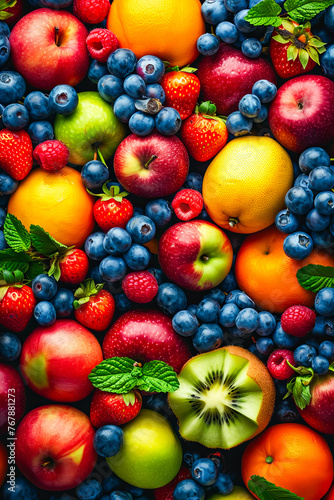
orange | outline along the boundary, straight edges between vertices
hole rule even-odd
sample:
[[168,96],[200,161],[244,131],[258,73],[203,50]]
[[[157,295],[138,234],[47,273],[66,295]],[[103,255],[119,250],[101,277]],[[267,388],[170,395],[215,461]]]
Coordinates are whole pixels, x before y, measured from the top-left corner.
[[325,500],[334,500],[334,482],[324,498],[322,499]]
[[46,172],[38,168],[34,170],[20,183],[18,188],[10,198],[8,206],[8,212],[16,216],[28,230],[31,224],[38,225],[48,232],[57,240],[66,245],[81,246],[94,228],[93,208],[94,200],[92,196],[88,194],[82,183],[80,173],[74,169],[67,166],[58,172]]
[[145,55],[154,55],[171,64],[169,65],[182,67],[194,61],[199,56],[196,45],[198,37],[205,33],[205,24],[201,14],[201,5],[200,0],[147,0],[143,1],[133,0],[114,0],[111,5],[107,21],[107,28],[117,36],[121,47],[131,49],[139,58]]
[[296,275],[298,269],[309,264],[318,264],[326,266],[334,266],[334,256],[330,255],[324,250],[314,249],[307,258],[300,260],[291,259],[283,252],[283,243],[286,236],[273,226],[258,233],[246,237],[238,252],[235,267],[236,278],[240,289],[246,292],[255,302],[258,307],[277,313],[283,313],[287,307],[297,304],[312,307],[314,303],[315,293],[307,291],[299,285]]
[[234,139],[227,144],[217,155],[206,170],[203,183],[203,195],[205,208],[214,222],[223,228],[239,233],[252,233],[266,228],[273,224],[277,213],[285,207],[285,194],[293,185],[293,166],[289,155],[279,143],[268,137],[247,136]]
[[1,441],[0,443],[0,488],[3,483],[5,479],[7,471],[8,464],[8,460],[7,451],[5,446]]
[[320,500],[328,490],[333,480],[333,458],[329,447],[324,438],[308,427],[300,424],[289,423],[276,425],[267,429],[250,443],[245,450],[242,459],[241,469],[243,481],[247,487],[251,475],[257,475],[278,486],[286,489],[307,500]]

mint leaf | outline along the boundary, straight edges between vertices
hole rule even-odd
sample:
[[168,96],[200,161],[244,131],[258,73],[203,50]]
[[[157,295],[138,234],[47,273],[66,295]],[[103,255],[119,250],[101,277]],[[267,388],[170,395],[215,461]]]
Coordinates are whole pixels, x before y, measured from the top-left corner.
[[137,378],[133,377],[132,373],[136,364],[135,361],[126,357],[113,357],[115,358],[110,358],[103,361],[92,370],[88,377],[94,386],[95,387],[103,391],[121,394],[126,393],[133,389],[137,383]]
[[277,486],[275,484],[271,483],[264,478],[260,476],[256,475],[252,475],[250,480],[248,482],[248,489],[252,492],[256,494],[260,500],[304,500],[304,498],[300,497],[288,490]]
[[305,266],[298,270],[296,275],[299,283],[304,289],[311,291],[315,293],[325,287],[334,288],[334,267],[318,265],[310,264]]
[[245,20],[252,24],[256,26],[261,25],[269,25],[277,27],[281,25],[282,19],[278,17],[282,10],[280,6],[273,0],[263,0],[257,4],[250,9],[248,13],[245,17]]
[[55,240],[51,235],[38,225],[30,225],[30,235],[32,244],[37,251],[43,255],[49,257],[53,256],[56,252],[60,252],[64,253],[70,248]]
[[44,273],[45,270],[44,267],[43,263],[39,261],[34,261],[29,264],[29,267],[26,273],[26,277],[28,280],[32,280],[37,276]]
[[303,410],[306,406],[310,404],[311,400],[311,396],[310,383],[312,382],[314,375],[314,370],[307,368],[301,367],[306,374],[296,376],[290,380],[286,387],[287,387],[288,392],[283,399],[286,399],[291,393],[295,403],[299,408]]
[[4,234],[7,244],[17,252],[28,251],[31,245],[31,241],[29,233],[24,226],[20,220],[12,214],[8,213],[5,220],[4,227]]
[[0,269],[10,271],[12,272],[16,270],[20,270],[24,273],[28,270],[29,264],[32,260],[30,256],[24,252],[17,252],[11,248],[0,251]]
[[139,379],[137,385],[139,389],[144,391],[151,392],[172,392],[176,391],[179,387],[179,382],[177,376],[172,367],[171,367],[166,363],[159,360],[155,360],[144,364],[143,369],[143,377]]
[[304,22],[305,19],[309,20],[328,7],[334,4],[334,0],[286,0],[284,6],[289,16],[294,20],[298,22]]

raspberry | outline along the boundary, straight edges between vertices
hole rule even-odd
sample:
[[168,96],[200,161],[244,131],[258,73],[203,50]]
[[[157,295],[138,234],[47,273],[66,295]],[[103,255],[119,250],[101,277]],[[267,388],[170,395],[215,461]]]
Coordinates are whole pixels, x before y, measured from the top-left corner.
[[190,189],[183,189],[176,194],[173,200],[171,205],[174,210],[175,214],[180,220],[184,221],[188,221],[198,216],[201,212],[203,208],[203,200],[202,196],[198,191]]
[[150,272],[146,271],[138,271],[130,273],[123,279],[122,283],[122,287],[125,294],[128,298],[134,302],[139,303],[148,303],[154,298],[158,291],[158,284],[156,279]]
[[98,24],[102,22],[107,16],[109,11],[110,6],[110,2],[107,0],[74,0],[73,7],[73,14],[79,19],[83,22],[91,24]]
[[60,260],[59,265],[60,271],[61,273],[60,277],[60,281],[73,284],[78,284],[82,282],[85,278],[88,271],[89,265],[88,257],[83,250],[79,249],[74,249],[67,252],[64,257]]
[[69,155],[69,151],[66,145],[60,141],[56,140],[47,140],[37,145],[33,152],[33,156],[40,166],[42,170],[47,171],[56,171],[60,170],[66,166],[68,161]]
[[309,308],[305,306],[298,305],[294,305],[285,310],[281,317],[281,326],[285,333],[297,337],[301,337],[305,336],[308,332],[314,328],[316,319],[316,315],[314,311]]
[[286,361],[289,361],[293,366],[295,365],[293,353],[292,351],[285,349],[278,349],[273,352],[269,357],[267,363],[267,367],[269,371],[273,378],[280,380],[285,380],[289,378],[294,374],[294,370],[288,365]]
[[117,38],[112,32],[107,29],[100,28],[96,28],[91,31],[88,36],[86,40],[88,50],[91,57],[101,62],[106,62],[110,54],[115,51],[119,47],[119,43]]

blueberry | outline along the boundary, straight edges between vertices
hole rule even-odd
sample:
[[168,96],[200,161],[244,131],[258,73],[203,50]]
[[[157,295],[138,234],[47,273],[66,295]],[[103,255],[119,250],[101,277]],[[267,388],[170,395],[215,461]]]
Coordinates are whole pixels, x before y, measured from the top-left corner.
[[56,318],[56,312],[55,308],[51,302],[45,301],[41,301],[35,306],[34,311],[34,317],[37,323],[42,326],[49,326],[53,324],[55,322]]
[[309,175],[309,182],[310,188],[319,191],[327,191],[332,189],[334,185],[334,170],[328,167],[319,166],[314,168]]
[[334,33],[325,28],[321,23],[319,27],[319,25],[312,27],[312,33],[320,38],[324,43],[328,44],[326,48],[326,52],[327,51],[330,45],[334,43]]
[[187,306],[187,299],[186,295],[182,289],[176,285],[171,283],[164,283],[159,286],[158,292],[156,297],[158,306],[166,313],[174,316],[178,311],[185,310]]
[[119,78],[109,74],[104,75],[98,80],[97,89],[100,95],[105,101],[109,102],[113,102],[124,93],[123,86],[123,81]]
[[247,8],[248,6],[248,0],[224,0],[224,3],[227,10],[232,13],[236,14],[242,10]]
[[179,130],[182,124],[181,116],[177,110],[173,108],[169,107],[165,107],[159,111],[159,112],[155,117],[155,125],[157,129],[161,134],[169,136],[176,134]]
[[134,307],[135,304],[122,292],[114,296],[116,306],[116,310],[120,311],[121,313],[126,312],[130,310]]
[[295,349],[294,354],[294,360],[298,365],[307,367],[311,367],[312,362],[314,358],[317,354],[316,350],[313,347],[306,344],[301,345]]
[[125,78],[135,70],[137,59],[134,53],[129,49],[120,48],[111,53],[107,61],[107,66],[109,73],[121,79]]
[[181,310],[176,313],[173,317],[172,322],[173,328],[178,334],[186,337],[194,334],[197,330],[199,326],[199,322],[194,314],[187,310]]
[[248,37],[246,33],[242,33],[241,31],[238,31],[238,37],[236,41],[235,41],[233,45],[239,49],[240,50],[241,50],[241,46],[244,40],[246,40]]
[[63,9],[67,7],[71,4],[73,0],[39,0],[42,2],[43,6],[48,7],[54,9]]
[[230,271],[227,275],[225,279],[222,281],[220,285],[219,285],[222,290],[227,293],[231,292],[232,290],[236,288],[237,284],[235,276],[234,271]]
[[292,187],[287,193],[285,197],[285,202],[288,209],[295,214],[301,215],[306,214],[313,208],[313,195],[312,191],[308,189],[304,189],[303,187]]
[[275,347],[272,339],[267,337],[262,337],[258,339],[257,338],[256,344],[255,344],[258,351],[262,354],[266,356],[269,356],[273,351]]
[[204,295],[204,299],[209,299],[207,298],[213,299],[219,303],[220,307],[222,307],[225,301],[225,295],[223,291],[218,288],[215,288],[210,290]]
[[228,117],[226,121],[226,126],[228,130],[232,135],[236,136],[241,136],[247,134],[251,131],[253,125],[253,121],[251,119],[247,118],[240,113],[240,111],[236,111],[231,113]]
[[316,375],[324,375],[328,372],[329,368],[329,362],[327,358],[320,355],[316,355],[312,361],[311,367]]
[[326,316],[334,316],[334,288],[323,288],[316,294],[314,306],[319,315]]
[[20,356],[21,350],[21,341],[18,336],[14,333],[10,332],[0,332],[0,358],[2,361],[9,362],[16,360]]
[[295,337],[288,334],[282,329],[281,324],[279,321],[276,326],[275,330],[272,336],[272,338],[277,348],[292,350],[299,344],[300,340],[298,337]]
[[129,127],[131,132],[139,136],[146,136],[150,134],[153,130],[155,126],[155,121],[153,116],[149,114],[145,113],[141,111],[137,111],[130,117],[129,122]]
[[2,114],[2,119],[4,126],[10,130],[19,130],[23,128],[28,124],[29,120],[29,114],[26,108],[21,104],[17,103],[13,103],[6,106]]
[[49,100],[52,110],[58,114],[63,115],[68,115],[72,113],[77,108],[79,100],[78,99],[78,95],[76,91],[73,87],[69,85],[62,84],[58,85],[52,89],[49,95]]
[[114,491],[110,494],[109,499],[110,500],[133,500],[133,499],[132,495],[128,492],[120,491]]
[[239,103],[239,110],[241,114],[247,118],[253,118],[257,116],[261,108],[261,103],[258,97],[252,94],[245,94],[247,95],[243,96]]
[[4,172],[0,172],[0,195],[9,195],[15,192],[18,186],[18,181],[14,179],[8,174]]
[[158,99],[162,104],[165,102],[165,93],[163,88],[160,84],[156,83],[152,83],[154,84],[148,84],[146,87],[145,97]]
[[240,311],[239,307],[234,303],[232,302],[230,303],[226,303],[222,308],[219,314],[218,320],[220,325],[224,327],[231,327],[235,326],[235,321],[237,316]]
[[236,326],[241,332],[246,333],[250,333],[254,331],[255,331],[258,326],[259,319],[258,318],[258,314],[254,309],[250,308],[245,308],[239,312],[236,318],[235,323]]
[[325,166],[330,167],[330,157],[327,152],[323,149],[319,147],[311,147],[302,152],[299,158],[299,168],[303,173],[308,174],[315,168],[319,166]]
[[125,486],[127,490],[133,497],[137,498],[141,498],[144,490],[141,488],[133,486],[130,484],[126,484]]
[[105,479],[104,480],[102,484],[103,490],[103,491],[107,493],[111,493],[111,492],[121,486],[121,481],[115,474],[110,471],[110,474],[112,474]]
[[123,279],[127,272],[126,265],[123,259],[119,257],[107,256],[100,262],[99,269],[102,279],[105,281],[115,282]]
[[10,54],[10,43],[8,37],[4,34],[0,34],[0,66],[2,66],[6,63],[9,58]]
[[73,308],[74,296],[73,292],[67,289],[63,288],[59,288],[56,294],[51,301],[55,309],[58,318],[65,318],[71,315]]
[[49,301],[51,299],[56,295],[57,289],[57,282],[53,276],[49,276],[45,274],[40,274],[33,279],[31,286],[34,295],[37,300]]
[[[330,361],[333,361],[334,359],[334,344],[332,341],[326,340],[319,345],[318,353],[319,355],[324,357]],[[1,339],[0,341],[1,343]]]
[[258,39],[254,38],[248,38],[242,42],[241,47],[242,52],[246,57],[251,58],[257,58],[261,55],[262,51],[263,48],[261,43]]
[[305,219],[305,222],[308,228],[312,231],[322,231],[328,227],[330,222],[330,216],[321,214],[314,208],[307,215]]
[[322,337],[326,335],[334,335],[334,317],[331,317],[317,316],[314,328],[308,333],[313,336]]
[[49,99],[45,94],[39,91],[33,91],[27,95],[24,101],[24,105],[28,112],[31,120],[44,120],[50,115],[52,111]]
[[166,278],[164,274],[160,269],[154,268],[149,268],[148,271],[149,272],[154,276],[157,281],[158,285],[160,285],[166,281]]
[[223,21],[217,25],[215,32],[220,41],[223,42],[230,44],[234,43],[237,40],[238,36],[238,31],[234,24],[228,21]]
[[133,244],[123,255],[124,260],[130,269],[135,270],[142,270],[146,268],[149,264],[151,256],[150,251],[144,246],[137,244]]
[[97,84],[102,77],[108,74],[108,71],[106,63],[103,63],[96,60],[92,60],[87,75],[88,78],[92,83]]
[[236,303],[237,296],[243,293],[245,293],[238,289],[235,289],[231,291],[230,292],[226,297],[225,302],[226,304],[231,302]]
[[204,322],[198,329],[193,337],[193,344],[196,350],[201,353],[211,351],[218,348],[222,345],[223,339],[223,331],[218,325],[214,323],[210,323],[206,324]]
[[105,165],[100,161],[96,160],[92,160],[87,163],[82,167],[81,172],[81,178],[82,182],[87,189],[92,190],[100,188],[109,178],[109,171],[106,165]]
[[259,322],[258,321],[258,326],[255,331],[259,335],[265,337],[271,335],[274,331],[276,327],[276,320],[274,316],[269,312],[265,311],[260,311],[259,314],[258,318]]
[[282,232],[286,234],[289,234],[294,232],[298,229],[299,223],[299,221],[296,215],[292,213],[289,209],[284,209],[278,213],[275,219],[275,223],[277,228]]
[[244,9],[238,12],[237,12],[234,18],[234,23],[238,30],[243,33],[248,33],[253,32],[256,28],[257,27],[245,20],[245,18],[247,15],[249,11],[249,9]]
[[[298,410],[297,412],[296,406],[291,399],[287,399],[278,403],[278,404],[275,409],[275,413],[278,419],[281,423],[292,423],[296,421],[298,419],[299,415]],[[286,388],[284,392],[287,392]]]
[[0,207],[0,227],[2,228],[4,225],[6,217],[6,210],[5,212],[4,208]]
[[126,230],[130,235],[134,243],[143,244],[148,242],[153,239],[155,235],[156,229],[154,222],[148,217],[144,215],[139,216],[135,216],[131,218],[128,222],[126,226]]
[[333,32],[334,30],[334,6],[332,5],[327,8],[325,12],[324,23],[327,29],[328,29]]
[[7,23],[3,21],[0,21],[0,34],[9,37],[10,33],[10,29]]
[[205,56],[210,56],[215,54],[219,49],[220,43],[218,37],[214,36],[214,35],[209,33],[205,33],[198,38],[197,43],[197,49],[199,53]]
[[80,500],[97,500],[102,494],[103,490],[101,484],[95,479],[87,479],[81,483],[75,490],[76,494],[79,499]]
[[199,484],[203,486],[209,486],[213,484],[217,480],[218,472],[217,467],[213,461],[208,458],[200,458],[193,463],[191,471],[192,476],[195,481]]
[[187,307],[187,311],[191,312],[191,313],[197,317],[197,305],[193,304],[191,304]]
[[153,410],[159,412],[163,412],[163,410],[166,414],[166,409],[168,408],[168,404],[167,402],[166,395],[161,393],[159,394],[156,393],[151,396],[150,396],[146,399],[146,403],[147,407]]
[[9,246],[6,241],[4,234],[4,232],[2,231],[0,231],[0,250],[5,250],[3,249],[9,248]]
[[199,304],[197,308],[197,318],[198,318],[200,322],[207,323],[214,322],[217,318],[220,311],[220,304],[215,300],[211,298],[206,298],[208,299],[203,299]]
[[[327,77],[332,78],[334,77],[334,43],[326,48],[326,50],[320,57],[320,63],[322,68],[324,72]],[[325,41],[324,38],[323,41]]]
[[327,249],[332,248],[334,247],[334,237],[331,233],[328,227],[325,230],[321,231],[311,231],[311,236],[316,247]]
[[101,456],[106,457],[110,457],[116,455],[119,451],[123,443],[123,432],[121,428],[117,426],[113,425],[106,425],[101,427],[96,431],[93,442],[93,445],[97,453]]
[[205,496],[205,491],[202,486],[190,479],[185,479],[187,480],[180,481],[176,486],[173,493],[173,500],[187,500],[185,499],[194,500],[204,500]]
[[166,225],[170,221],[172,216],[172,212],[171,207],[168,201],[162,198],[160,199],[154,200],[148,203],[145,208],[145,215],[151,219],[155,224],[157,226],[161,226]]
[[254,119],[253,117],[253,122],[256,123],[261,123],[267,119],[268,114],[268,110],[266,106],[262,104],[260,110],[258,114]]
[[[135,99],[140,99],[145,95],[146,87],[145,81],[137,74],[132,74],[128,76],[127,76],[124,81],[123,83],[123,87],[126,94]],[[121,95],[122,93],[118,94]]]
[[228,19],[228,13],[223,0],[206,0],[201,7],[201,12],[204,19],[207,23],[212,25],[216,25]]
[[310,189],[309,180],[309,176],[306,174],[301,174],[297,176],[294,182],[294,186],[299,187],[301,187],[307,190]]
[[268,103],[272,101],[276,95],[277,91],[277,89],[276,85],[268,81],[269,80],[261,79],[263,80],[259,80],[253,85],[252,90],[252,94],[256,95],[262,103]]
[[125,123],[128,123],[130,118],[137,110],[135,107],[135,100],[129,96],[125,94],[124,94],[119,97],[116,100],[114,104],[114,113],[117,118],[121,121]]
[[53,128],[51,123],[47,121],[35,121],[30,124],[28,128],[28,133],[33,143],[39,143],[43,142],[47,140],[52,140],[54,137],[54,133]]
[[288,235],[284,240],[283,247],[285,254],[289,257],[293,259],[300,260],[305,258],[311,254],[313,247],[313,241],[311,237],[307,233],[299,231]]
[[85,252],[88,257],[93,260],[101,260],[107,256],[108,254],[103,245],[105,237],[105,232],[96,232],[88,236],[85,242],[84,247]]
[[184,188],[189,189],[193,189],[201,193],[202,193],[203,177],[200,173],[190,172],[192,173],[189,173],[186,179],[184,184]]
[[333,215],[334,213],[334,193],[331,191],[324,191],[322,192],[317,194],[315,198],[314,203],[315,208],[320,214],[327,215]]
[[127,251],[131,247],[132,241],[130,234],[122,228],[116,227],[112,227],[104,236],[103,247],[106,252],[112,255],[119,255]]
[[236,295],[235,302],[237,306],[241,309],[250,308],[255,308],[255,304],[253,300],[244,292],[240,292],[242,293]]
[[14,71],[0,71],[0,100],[1,104],[6,105],[19,101],[23,96],[25,92],[26,88],[25,80],[23,78],[20,74]]
[[3,500],[38,500],[37,491],[34,486],[30,483],[23,477],[15,477],[15,492],[9,481],[5,482],[3,488]]
[[233,482],[231,478],[228,474],[223,473],[219,473],[218,477],[216,481],[213,486],[215,490],[216,490],[223,495],[227,495],[233,491],[233,486],[234,488]]
[[136,67],[136,73],[143,79],[145,83],[150,84],[154,84],[160,80],[164,75],[165,71],[165,67],[163,61],[157,57],[152,55],[146,55],[138,60]]

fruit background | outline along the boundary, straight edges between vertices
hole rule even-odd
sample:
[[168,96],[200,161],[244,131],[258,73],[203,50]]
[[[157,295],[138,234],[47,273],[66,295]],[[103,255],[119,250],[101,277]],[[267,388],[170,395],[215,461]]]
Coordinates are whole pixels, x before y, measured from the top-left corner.
[[0,496],[6,500],[148,500],[260,499],[331,500],[334,496],[334,141],[334,0],[99,0],[0,0]]

